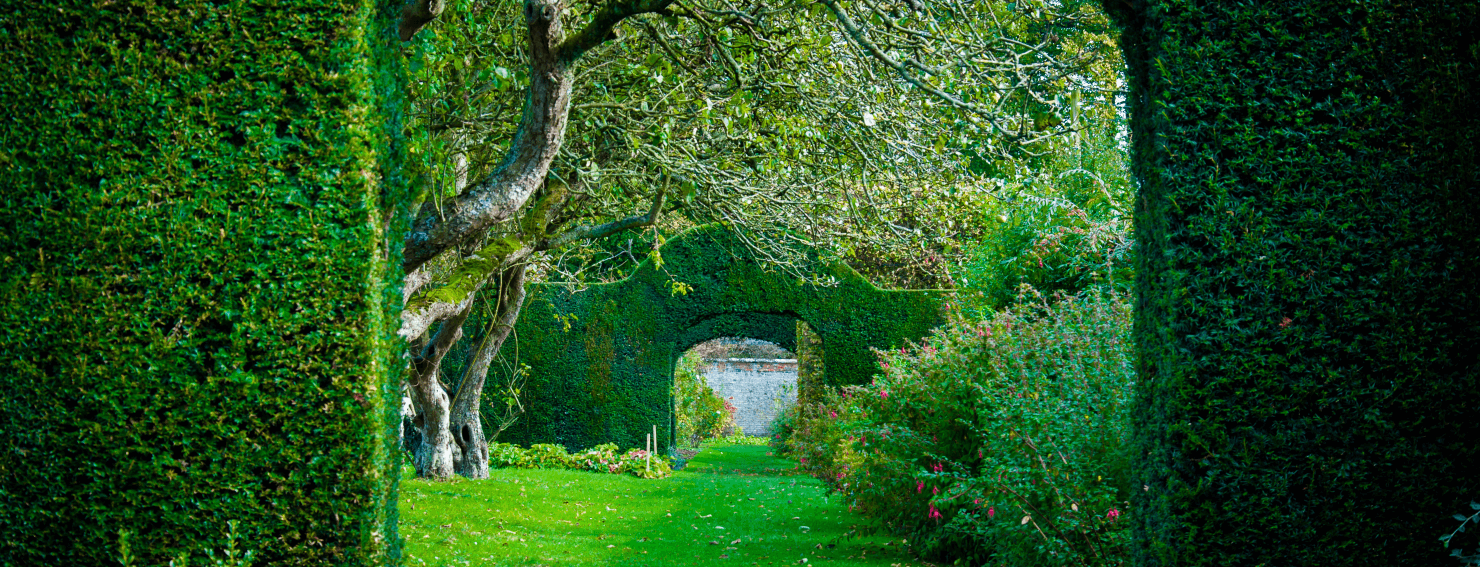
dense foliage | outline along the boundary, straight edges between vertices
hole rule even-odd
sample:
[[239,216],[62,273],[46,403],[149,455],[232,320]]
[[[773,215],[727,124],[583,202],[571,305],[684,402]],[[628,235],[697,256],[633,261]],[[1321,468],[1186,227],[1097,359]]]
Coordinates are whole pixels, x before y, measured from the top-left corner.
[[1135,185],[1130,176],[1124,116],[1088,121],[1084,129],[1039,160],[1042,168],[1023,175],[1010,200],[994,200],[977,209],[958,213],[964,223],[981,216],[976,222],[986,227],[973,241],[962,243],[960,253],[944,264],[949,285],[958,291],[966,315],[983,318],[1013,302],[1024,283],[1043,293],[1077,293],[1094,286],[1108,286],[1118,291],[1130,291],[1133,281],[1134,244],[1131,235],[1130,203],[1135,199]]
[[406,224],[410,187],[402,173],[405,75],[393,46],[394,9],[381,1],[299,0],[274,8],[247,2],[65,1],[8,5],[0,17],[0,48],[8,58],[0,86],[0,555],[2,565],[114,565],[126,554],[136,565],[201,564],[233,538],[262,565],[365,565],[397,562],[394,382],[402,360],[391,339],[396,303],[388,254]]
[[[1136,516],[1144,565],[1453,565],[1437,538],[1455,529],[1450,517],[1480,493],[1480,423],[1473,394],[1480,386],[1480,221],[1480,112],[1480,4],[1470,1],[1411,2],[1328,0],[1245,3],[1154,0],[1121,14],[1132,90],[1133,166],[1141,185],[1137,211],[1137,331],[1141,388],[1136,411]],[[1475,539],[1453,543],[1473,550]]]
[[726,399],[720,396],[708,385],[702,370],[704,360],[692,350],[679,358],[675,368],[673,388],[675,422],[678,442],[695,445],[704,440],[719,437],[736,427],[735,418],[737,408]]
[[609,474],[628,474],[641,478],[663,478],[673,473],[671,463],[661,455],[642,449],[632,449],[624,452],[615,444],[602,444],[573,454],[568,452],[564,446],[552,444],[534,444],[527,448],[505,443],[491,443],[489,449],[491,468],[526,468],[579,470]]
[[1130,476],[1126,445],[1134,380],[1130,339],[1130,308],[1124,295],[1093,291],[1051,303],[1032,291],[989,320],[956,319],[916,345],[880,354],[884,371],[871,384],[831,389],[821,401],[799,408],[794,429],[785,447],[806,469],[840,493],[853,509],[880,521],[885,529],[908,537],[925,556],[942,561],[964,560],[973,565],[1119,565],[1128,561]]

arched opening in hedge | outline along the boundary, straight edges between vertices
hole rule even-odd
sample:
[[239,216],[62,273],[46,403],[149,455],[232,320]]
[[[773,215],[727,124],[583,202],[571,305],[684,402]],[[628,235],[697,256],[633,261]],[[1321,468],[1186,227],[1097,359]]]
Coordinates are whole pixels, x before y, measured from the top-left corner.
[[680,445],[696,445],[702,440],[721,436],[742,435],[750,437],[769,437],[776,416],[796,401],[797,354],[773,342],[747,337],[726,336],[702,342],[686,350],[676,359],[673,390],[677,440]]
[[[533,285],[516,330],[519,343],[509,354],[529,368],[527,414],[502,439],[521,444],[543,442],[560,443],[573,450],[611,441],[625,447],[641,447],[646,434],[657,426],[661,451],[671,448],[675,435],[672,393],[673,371],[679,356],[697,344],[720,337],[739,336],[762,339],[796,352],[797,321],[804,321],[828,347],[821,355],[829,384],[864,383],[878,370],[870,348],[896,348],[908,340],[918,339],[942,321],[941,292],[926,290],[881,290],[844,265],[816,264],[818,275],[837,283],[829,286],[815,285],[761,266],[728,230],[713,225],[694,229],[668,241],[663,250],[663,269],[654,268],[650,259],[625,280],[578,289],[556,285]],[[685,283],[691,291],[675,293],[673,282]]]

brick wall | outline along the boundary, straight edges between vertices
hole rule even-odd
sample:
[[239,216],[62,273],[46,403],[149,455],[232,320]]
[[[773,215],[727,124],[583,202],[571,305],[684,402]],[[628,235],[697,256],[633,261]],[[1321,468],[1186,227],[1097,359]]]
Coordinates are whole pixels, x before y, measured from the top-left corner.
[[748,436],[767,436],[771,434],[770,424],[780,406],[794,403],[796,394],[797,359],[774,359],[730,358],[706,361],[703,370],[706,381],[718,395],[728,399],[737,409],[736,422]]

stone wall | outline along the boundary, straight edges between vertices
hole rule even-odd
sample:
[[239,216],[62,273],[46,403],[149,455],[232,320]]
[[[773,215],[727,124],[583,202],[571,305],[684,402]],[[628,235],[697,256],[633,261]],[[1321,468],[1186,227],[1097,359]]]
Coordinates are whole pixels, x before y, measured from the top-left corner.
[[720,396],[728,399],[737,408],[736,421],[745,434],[753,436],[767,436],[771,435],[770,424],[777,412],[778,406],[794,403],[796,395],[797,359],[775,359],[729,358],[706,361],[702,371],[708,384]]

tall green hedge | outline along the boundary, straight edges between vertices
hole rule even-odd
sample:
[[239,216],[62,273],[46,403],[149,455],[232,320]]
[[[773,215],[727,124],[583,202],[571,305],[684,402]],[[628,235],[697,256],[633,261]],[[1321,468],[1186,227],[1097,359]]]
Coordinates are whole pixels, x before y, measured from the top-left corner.
[[[557,285],[532,285],[512,340],[503,352],[530,366],[528,414],[504,435],[516,443],[554,442],[579,449],[610,441],[625,447],[639,446],[655,424],[665,450],[672,441],[672,383],[675,360],[694,345],[721,336],[743,336],[764,339],[792,349],[796,340],[795,321],[804,319],[821,336],[828,380],[834,383],[865,383],[879,369],[870,348],[894,348],[925,335],[942,321],[941,293],[932,291],[885,291],[877,288],[846,266],[818,266],[821,275],[836,278],[836,286],[817,286],[760,266],[728,230],[712,224],[677,236],[662,248],[663,265],[657,269],[650,258],[626,280],[577,290]],[[674,281],[692,287],[687,293],[674,291]]]
[[1454,565],[1437,539],[1459,525],[1450,517],[1480,497],[1480,426],[1476,393],[1480,367],[1480,220],[1480,4],[1470,1],[1419,2],[1334,0],[1239,2],[1149,0],[1106,3],[1126,27],[1123,41],[1130,70],[1135,170],[1142,185],[1136,213],[1140,400],[1136,415],[1138,564],[1163,566]]
[[396,526],[395,372],[401,365],[393,335],[397,305],[391,231],[404,223],[408,184],[400,177],[403,71],[394,47],[393,3],[364,0],[91,1],[11,2],[0,15],[0,51],[6,54],[0,81],[0,466],[0,566],[119,564],[124,534],[136,565],[162,565],[185,556],[195,566],[226,549],[228,522],[237,520],[238,548],[253,551],[257,565],[359,565],[400,563]]

